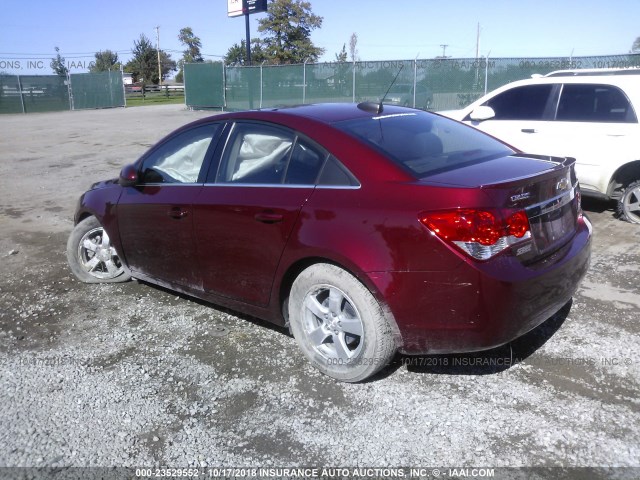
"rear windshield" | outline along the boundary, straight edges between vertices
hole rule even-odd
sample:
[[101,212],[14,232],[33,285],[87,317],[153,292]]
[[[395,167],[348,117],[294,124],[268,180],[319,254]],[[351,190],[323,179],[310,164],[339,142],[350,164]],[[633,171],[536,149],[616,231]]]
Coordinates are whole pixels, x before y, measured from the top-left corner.
[[480,131],[449,119],[422,112],[406,112],[356,119],[335,123],[336,127],[362,140],[379,150],[391,159],[413,173],[416,177],[421,178],[444,171],[471,165],[515,153],[505,145]]

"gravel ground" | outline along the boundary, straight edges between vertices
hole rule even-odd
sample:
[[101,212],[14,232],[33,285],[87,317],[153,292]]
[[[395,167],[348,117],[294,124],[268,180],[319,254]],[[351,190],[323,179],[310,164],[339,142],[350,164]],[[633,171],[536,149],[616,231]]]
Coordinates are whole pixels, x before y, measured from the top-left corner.
[[0,117],[0,466],[286,466],[307,465],[358,466],[603,466],[640,467],[640,293],[637,277],[640,261],[640,227],[615,220],[611,204],[584,202],[595,229],[591,269],[572,303],[532,333],[506,346],[483,354],[437,357],[400,357],[371,382],[353,385],[337,383],[310,368],[287,333],[262,322],[139,282],[88,286],[75,280],[66,266],[65,247],[76,199],[92,182],[112,176],[170,130],[206,113],[185,111],[182,105]]

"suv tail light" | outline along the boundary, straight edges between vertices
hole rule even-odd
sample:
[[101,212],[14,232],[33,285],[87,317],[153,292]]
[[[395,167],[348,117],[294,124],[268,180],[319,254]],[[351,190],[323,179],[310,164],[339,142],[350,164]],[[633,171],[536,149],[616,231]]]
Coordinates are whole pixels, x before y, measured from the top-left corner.
[[505,210],[501,211],[493,210],[459,209],[425,213],[419,217],[420,222],[441,239],[455,246],[471,257],[478,260],[488,260],[512,245],[531,239],[531,234],[528,218],[524,210]]

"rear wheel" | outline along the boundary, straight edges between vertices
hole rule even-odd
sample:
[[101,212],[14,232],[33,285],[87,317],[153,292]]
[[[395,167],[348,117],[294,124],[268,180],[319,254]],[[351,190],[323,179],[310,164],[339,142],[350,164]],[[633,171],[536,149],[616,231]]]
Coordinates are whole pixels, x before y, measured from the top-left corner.
[[128,271],[121,261],[115,249],[112,245],[109,236],[97,219],[93,216],[85,219],[78,223],[72,232],[67,243],[67,257],[70,268],[76,277],[81,281],[87,283],[111,283],[128,281],[131,277]]
[[289,319],[292,332],[302,351],[314,366],[323,373],[340,381],[355,382],[366,379],[387,365],[396,351],[390,324],[381,306],[365,286],[353,276],[339,267],[328,264],[316,264],[303,271],[293,283],[289,300]]
[[640,181],[636,181],[629,184],[625,189],[618,203],[618,212],[621,218],[632,223],[640,224]]

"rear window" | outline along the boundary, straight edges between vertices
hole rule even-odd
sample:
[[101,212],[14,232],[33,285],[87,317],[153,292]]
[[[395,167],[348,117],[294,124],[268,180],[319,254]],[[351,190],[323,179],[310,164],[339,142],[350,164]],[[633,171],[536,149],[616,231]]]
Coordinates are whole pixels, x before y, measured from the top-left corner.
[[563,87],[558,108],[556,119],[560,121],[599,122],[632,123],[637,123],[637,119],[632,107],[623,92],[614,86],[585,84],[565,84]]
[[475,164],[514,153],[506,145],[479,131],[452,120],[422,112],[411,112],[370,117],[338,122],[336,127],[362,140],[380,151],[420,179],[433,174]]

